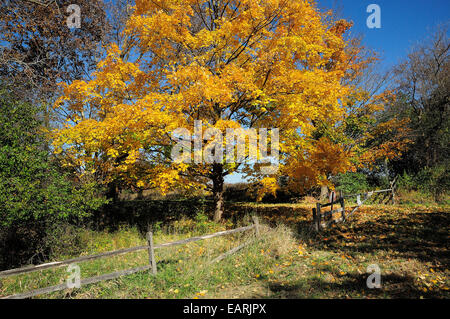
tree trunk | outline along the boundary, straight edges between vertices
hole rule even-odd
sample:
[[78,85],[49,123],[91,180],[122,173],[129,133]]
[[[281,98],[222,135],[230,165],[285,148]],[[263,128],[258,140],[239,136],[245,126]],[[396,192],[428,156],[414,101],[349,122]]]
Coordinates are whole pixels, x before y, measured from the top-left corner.
[[328,196],[328,187],[325,185],[321,186],[320,202],[321,201],[326,200]]
[[214,216],[214,221],[217,222],[221,220],[224,209],[224,197],[223,199],[224,191],[224,186],[223,165],[221,164],[213,164],[213,177],[212,175],[213,187],[214,205],[215,209]]
[[114,180],[109,183],[108,183],[107,187],[106,198],[111,200],[113,204],[118,202],[118,185],[117,181]]

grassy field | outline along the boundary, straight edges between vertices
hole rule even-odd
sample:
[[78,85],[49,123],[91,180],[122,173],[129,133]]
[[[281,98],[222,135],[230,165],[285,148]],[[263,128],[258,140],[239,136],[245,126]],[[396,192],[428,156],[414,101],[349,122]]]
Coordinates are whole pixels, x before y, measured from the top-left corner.
[[[250,214],[257,214],[263,222],[262,234],[255,242],[233,255],[218,263],[210,264],[211,259],[230,249],[255,238],[252,231],[242,234],[215,238],[156,251],[158,270],[157,276],[152,276],[146,271],[117,279],[41,296],[37,298],[449,298],[449,246],[450,208],[445,206],[363,206],[346,223],[333,227],[318,234],[310,230],[311,204],[236,204],[228,209],[226,223],[217,224],[209,221],[202,214],[192,219],[184,218],[163,226],[155,225],[155,243],[161,243],[250,224]],[[83,243],[83,255],[146,244],[143,236],[136,228],[125,227],[114,232],[98,232],[83,230],[77,235]],[[67,277],[66,268],[61,268],[0,279],[0,295],[4,296],[46,286],[63,283]],[[148,264],[147,251],[133,253],[79,264],[83,278]],[[377,264],[381,270],[381,289],[368,289],[366,283],[368,265]],[[76,256],[61,252],[52,259],[59,260]]]

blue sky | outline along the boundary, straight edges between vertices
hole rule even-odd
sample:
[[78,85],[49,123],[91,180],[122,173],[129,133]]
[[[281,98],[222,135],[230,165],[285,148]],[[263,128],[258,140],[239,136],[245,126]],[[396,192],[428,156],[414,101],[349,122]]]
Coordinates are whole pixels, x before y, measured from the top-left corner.
[[[337,10],[340,17],[353,22],[354,25],[351,31],[354,35],[363,35],[363,44],[367,47],[373,49],[381,55],[381,66],[383,70],[387,70],[404,59],[413,45],[426,38],[437,25],[450,22],[450,0],[317,0],[319,8],[324,11],[328,9]],[[370,14],[366,12],[368,4],[378,4],[381,10],[381,28],[377,29],[369,29],[366,24],[367,19]],[[225,181],[229,183],[234,183],[242,181],[240,174],[234,174],[226,177]]]
[[[381,54],[383,58],[382,65],[386,68],[393,66],[406,56],[410,48],[419,41],[427,37],[434,26],[450,21],[450,0],[318,0],[318,6],[322,9],[337,9],[341,17],[354,22],[354,26],[351,32],[355,34],[363,34],[364,45],[369,47]],[[367,17],[371,14],[366,12],[366,9],[369,4],[376,4],[380,6],[381,10],[381,29],[369,29],[366,24]]]

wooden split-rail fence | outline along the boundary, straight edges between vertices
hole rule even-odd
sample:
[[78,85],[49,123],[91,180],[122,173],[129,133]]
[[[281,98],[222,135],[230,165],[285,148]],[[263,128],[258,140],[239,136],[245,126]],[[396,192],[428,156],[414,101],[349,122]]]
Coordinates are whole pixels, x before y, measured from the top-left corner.
[[[252,216],[253,224],[246,226],[230,230],[218,232],[202,236],[193,237],[172,242],[153,245],[153,235],[151,231],[147,232],[146,237],[147,241],[147,245],[145,245],[111,251],[94,255],[84,256],[63,261],[57,261],[38,265],[6,270],[0,272],[0,278],[39,271],[46,269],[54,268],[71,265],[82,262],[134,252],[143,250],[147,250],[149,255],[149,264],[131,269],[123,270],[98,276],[81,279],[80,282],[81,286],[85,285],[113,279],[143,271],[149,270],[152,275],[157,275],[157,268],[154,251],[158,249],[175,246],[226,235],[248,231],[254,229],[256,237],[260,235],[260,227],[258,217]],[[2,297],[0,299],[21,299],[28,298],[39,295],[69,289],[67,282],[65,283],[34,290],[28,292]],[[239,246],[234,248],[212,260],[210,264],[217,262],[238,251],[252,242],[252,240],[244,243]]]
[[[317,203],[315,208],[312,209],[313,217],[313,228],[317,231],[324,229],[333,224],[344,222],[359,208],[370,199],[374,201],[378,201],[382,203],[386,201],[386,197],[393,204],[395,204],[395,192],[397,177],[395,177],[390,183],[391,188],[382,190],[376,190],[365,193],[350,194],[342,195],[338,198],[336,200],[333,192],[329,203],[323,204]],[[345,198],[353,198],[356,197],[356,205],[351,211],[347,216],[345,210]],[[331,210],[325,210],[328,206]],[[335,208],[337,204],[340,208]],[[334,218],[337,213],[338,217]]]

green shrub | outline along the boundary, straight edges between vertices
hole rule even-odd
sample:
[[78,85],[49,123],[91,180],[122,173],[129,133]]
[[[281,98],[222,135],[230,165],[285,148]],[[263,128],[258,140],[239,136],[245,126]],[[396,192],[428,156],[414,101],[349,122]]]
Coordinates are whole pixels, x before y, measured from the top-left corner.
[[399,176],[397,184],[397,189],[403,191],[408,191],[417,190],[417,187],[416,182],[414,178],[414,176],[410,175],[405,172],[403,174]]
[[50,226],[62,222],[78,222],[106,202],[99,194],[99,189],[95,183],[75,184],[69,179],[68,172],[63,170],[51,155],[51,150],[42,129],[42,122],[40,118],[43,112],[43,108],[19,101],[13,97],[4,89],[0,88],[0,267],[9,267],[44,258],[45,254],[40,248]]
[[418,173],[416,177],[416,182],[418,189],[424,192],[428,193],[432,195],[436,201],[440,201],[445,193],[447,193],[450,187],[450,171],[446,165],[441,165],[432,168],[428,167],[425,168]]
[[171,227],[175,233],[184,234],[194,235],[198,235],[220,231],[224,230],[226,226],[225,224],[219,223],[213,221],[205,214],[199,211],[194,217],[194,219],[184,217],[172,223]]
[[445,201],[445,196],[448,192],[450,185],[450,176],[448,168],[443,165],[430,168],[432,167],[427,167],[421,170],[417,174],[412,175],[405,172],[398,178],[397,189],[399,191],[406,202],[416,203],[435,202],[440,202]]
[[66,220],[73,218],[82,218],[88,215],[89,211],[97,208],[104,203],[103,199],[97,195],[97,188],[95,184],[90,184],[74,186],[64,171],[58,166],[56,161],[52,159],[45,137],[42,131],[42,121],[38,119],[41,108],[15,100],[4,91],[0,91],[0,227],[21,226],[22,222],[43,220],[47,221]]
[[345,193],[346,194],[350,194],[359,193],[367,191],[369,187],[368,184],[367,179],[365,174],[357,172],[349,172],[344,174],[339,174],[337,177],[337,185],[336,189]]

